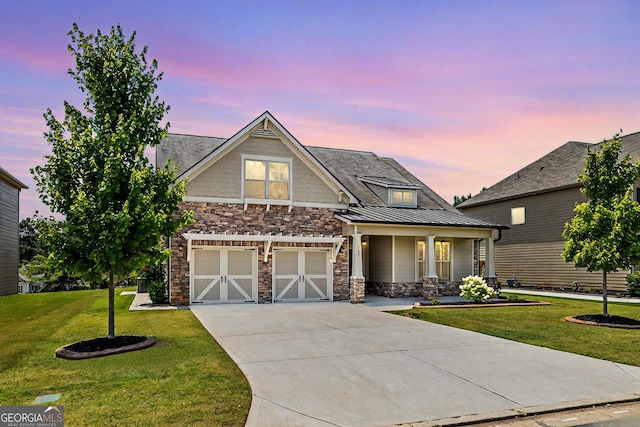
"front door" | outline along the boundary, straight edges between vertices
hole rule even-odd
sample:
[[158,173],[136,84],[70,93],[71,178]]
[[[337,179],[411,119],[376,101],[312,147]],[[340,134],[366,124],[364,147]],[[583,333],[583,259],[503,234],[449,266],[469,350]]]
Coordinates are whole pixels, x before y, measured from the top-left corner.
[[280,249],[276,248],[273,252],[273,288],[274,302],[301,301],[333,300],[332,275],[329,249]]

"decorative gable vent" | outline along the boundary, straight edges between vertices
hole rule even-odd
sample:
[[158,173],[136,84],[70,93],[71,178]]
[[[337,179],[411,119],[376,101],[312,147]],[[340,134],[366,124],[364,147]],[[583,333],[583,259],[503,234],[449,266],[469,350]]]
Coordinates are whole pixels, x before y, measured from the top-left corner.
[[261,128],[255,131],[250,135],[254,137],[267,138],[271,138],[278,139],[278,136],[272,131],[268,129],[266,130]]

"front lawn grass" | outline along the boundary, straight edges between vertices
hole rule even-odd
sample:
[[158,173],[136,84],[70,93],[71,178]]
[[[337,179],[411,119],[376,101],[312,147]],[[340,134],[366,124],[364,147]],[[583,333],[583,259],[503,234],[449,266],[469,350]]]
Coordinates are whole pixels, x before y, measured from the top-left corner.
[[251,392],[247,381],[237,366],[206,331],[189,310],[151,311],[128,312],[133,296],[121,296],[118,288],[115,303],[116,335],[154,335],[158,341],[152,348],[98,358],[76,361],[54,358],[54,351],[59,347],[73,342],[107,336],[107,290],[78,291],[4,296],[0,298],[0,405],[31,405],[38,395],[61,393],[61,399],[50,404],[64,406],[66,426],[99,426],[130,425],[149,426],[166,425],[239,426],[244,424],[251,402]]
[[[640,330],[631,330],[581,325],[563,321],[565,317],[583,314],[597,314],[602,312],[602,302],[533,296],[517,295],[521,298],[551,302],[550,306],[466,308],[447,309],[443,308],[420,308],[395,312],[395,313],[426,321],[442,324],[521,342],[632,365],[640,366]],[[640,305],[609,302],[609,313],[640,320]]]

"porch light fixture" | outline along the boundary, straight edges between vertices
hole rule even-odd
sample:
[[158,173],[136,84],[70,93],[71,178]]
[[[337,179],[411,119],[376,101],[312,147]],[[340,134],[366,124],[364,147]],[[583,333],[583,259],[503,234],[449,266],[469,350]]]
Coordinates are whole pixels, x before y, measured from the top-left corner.
[[179,251],[183,251],[183,247],[181,243],[179,245]]
[[441,243],[442,244],[446,243],[445,242],[444,236],[443,238],[442,236]]
[[367,245],[367,241],[364,237],[362,240],[362,245],[365,246]]

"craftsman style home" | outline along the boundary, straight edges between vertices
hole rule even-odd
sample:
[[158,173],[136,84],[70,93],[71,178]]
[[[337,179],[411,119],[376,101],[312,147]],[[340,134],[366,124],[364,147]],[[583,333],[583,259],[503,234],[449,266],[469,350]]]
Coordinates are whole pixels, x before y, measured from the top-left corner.
[[365,291],[390,297],[434,295],[444,292],[455,292],[462,277],[478,272],[478,242],[482,241],[487,249],[484,273],[490,280],[494,277],[492,231],[500,227],[489,222],[469,218],[456,210],[394,160],[370,152],[303,146],[269,112],[265,112],[230,138],[169,134],[157,148],[157,166],[171,160],[177,167],[177,179],[187,179],[187,194],[180,206],[181,211],[193,210],[196,221],[170,239],[170,301],[175,305],[206,303],[250,302],[254,303],[300,301],[341,300],[364,301]]
[[0,166],[0,296],[17,293],[19,279],[18,274],[20,250],[19,231],[19,192],[27,187]]
[[[502,282],[514,277],[523,285],[534,285],[571,288],[574,281],[586,288],[602,288],[602,273],[590,273],[563,260],[564,239],[562,235],[565,223],[569,222],[574,215],[575,204],[587,201],[580,191],[581,185],[577,180],[578,175],[583,172],[588,150],[598,149],[600,145],[580,142],[568,142],[461,204],[457,207],[466,215],[486,221],[511,225],[510,229],[503,232],[500,240],[495,242],[495,271]],[[622,155],[630,155],[635,159],[640,158],[640,132],[622,137]],[[608,287],[615,291],[625,291],[627,270],[608,275]],[[636,201],[640,200],[640,180],[634,184],[633,196]]]

